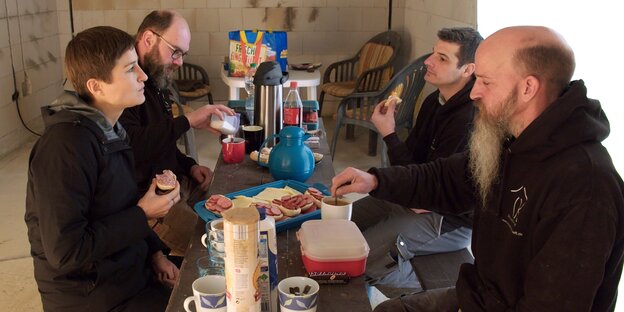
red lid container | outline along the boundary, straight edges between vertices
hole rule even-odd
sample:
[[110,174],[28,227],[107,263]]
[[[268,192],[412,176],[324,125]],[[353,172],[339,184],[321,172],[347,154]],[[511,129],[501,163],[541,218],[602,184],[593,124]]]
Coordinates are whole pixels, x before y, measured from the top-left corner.
[[367,243],[361,232],[353,222],[349,220],[333,220],[312,220],[304,222],[301,226],[301,229],[297,232],[297,236],[301,244],[302,259],[307,272],[345,272],[351,277],[361,276],[365,271],[367,257],[369,252],[369,248]]

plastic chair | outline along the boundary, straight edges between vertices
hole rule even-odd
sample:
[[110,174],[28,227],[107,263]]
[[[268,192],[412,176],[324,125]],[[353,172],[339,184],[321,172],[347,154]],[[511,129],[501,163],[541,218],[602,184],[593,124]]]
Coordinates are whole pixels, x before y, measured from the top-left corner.
[[393,74],[393,62],[398,54],[401,43],[400,35],[396,32],[392,31],[387,31],[377,35],[368,41],[358,52],[355,57],[337,62],[332,64],[325,70],[321,86],[321,92],[319,98],[319,115],[323,107],[323,101],[326,93],[336,97],[344,97],[353,93],[369,92],[378,90],[389,81]]
[[375,156],[377,142],[380,141],[381,151],[381,167],[388,167],[387,148],[384,141],[378,134],[376,127],[370,120],[375,105],[389,97],[391,93],[396,92],[401,98],[403,102],[397,106],[395,120],[396,124],[395,129],[405,128],[411,129],[416,105],[420,95],[425,85],[424,75],[426,74],[425,59],[431,54],[428,54],[420,57],[404,68],[398,73],[394,77],[382,90],[375,92],[368,92],[354,93],[345,97],[340,103],[338,109],[336,126],[331,144],[330,151],[333,159],[337,146],[339,132],[343,125],[352,125],[364,127],[370,129],[369,146],[369,155]]
[[194,100],[207,96],[210,104],[214,103],[212,96],[208,74],[201,66],[186,62],[183,63],[183,64],[174,75],[174,80],[179,93],[180,103],[184,105],[187,101]]
[[[169,99],[172,103],[172,113],[174,117],[183,116],[193,111],[193,110],[189,105],[183,104],[181,102],[180,94],[176,84],[172,84],[168,86],[169,94]],[[190,127],[190,129],[186,131],[181,139],[183,144],[185,148],[185,154],[189,156],[198,161],[197,152],[195,142],[194,129]]]

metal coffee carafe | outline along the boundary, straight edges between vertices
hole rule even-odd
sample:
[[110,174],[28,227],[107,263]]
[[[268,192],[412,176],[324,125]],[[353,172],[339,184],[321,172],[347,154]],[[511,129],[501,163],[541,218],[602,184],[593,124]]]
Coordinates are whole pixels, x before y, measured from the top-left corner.
[[[282,126],[282,84],[288,80],[288,73],[283,73],[279,64],[273,61],[268,61],[260,64],[256,71],[254,78],[255,91],[254,114],[254,123],[263,127],[265,139],[279,133]],[[275,145],[271,143],[268,145],[272,146]]]

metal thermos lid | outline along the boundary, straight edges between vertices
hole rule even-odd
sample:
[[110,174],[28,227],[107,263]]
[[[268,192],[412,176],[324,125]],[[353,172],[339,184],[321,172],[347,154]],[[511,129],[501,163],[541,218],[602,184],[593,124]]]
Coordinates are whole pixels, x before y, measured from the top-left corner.
[[268,61],[260,64],[256,71],[254,78],[254,85],[259,86],[272,86],[281,85],[288,80],[288,73],[281,71],[281,67],[277,62],[273,61]]

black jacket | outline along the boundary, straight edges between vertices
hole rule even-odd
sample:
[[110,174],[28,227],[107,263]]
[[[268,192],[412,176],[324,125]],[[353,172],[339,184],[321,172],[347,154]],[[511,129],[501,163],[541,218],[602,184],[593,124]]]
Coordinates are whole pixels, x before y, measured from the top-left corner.
[[439,101],[440,92],[437,90],[429,95],[424,101],[417,117],[416,122],[405,142],[401,141],[396,133],[392,133],[383,138],[388,148],[388,156],[392,166],[425,163],[441,157],[447,157],[455,153],[465,151],[474,116],[475,109],[469,94],[474,84],[474,78],[442,105]]
[[97,110],[85,104],[72,93],[66,92],[50,106],[42,107],[42,114],[46,128],[44,134],[35,145],[30,154],[25,217],[34,265],[35,275],[45,311],[109,311],[144,289],[152,277],[150,254],[166,248],[147,224],[147,219],[142,209],[136,206],[139,196],[133,177],[133,157],[122,127],[118,123],[112,127]]
[[[474,117],[475,108],[470,97],[470,93],[474,84],[474,78],[459,91],[449,99],[444,105],[440,105],[439,98],[439,89],[432,93],[424,100],[415,124],[405,142],[401,141],[395,132],[383,137],[388,149],[388,157],[392,166],[426,163],[442,157],[447,157],[455,153],[462,152],[466,148]],[[460,226],[472,228],[472,212],[468,211],[459,215],[443,213],[442,233],[447,232]]]
[[198,163],[178,150],[176,143],[177,139],[188,130],[190,126],[187,118],[182,116],[173,119],[167,90],[162,91],[149,80],[145,84],[144,92],[146,99],[144,104],[125,109],[119,120],[127,132],[133,149],[136,163],[136,178],[140,191],[147,190],[154,176],[166,169],[171,170],[178,176],[190,176],[190,168]]
[[[500,176],[484,208],[475,209],[472,247],[476,263],[462,265],[456,287],[462,311],[613,311],[622,267],[624,240],[624,184],[615,169],[608,153],[601,143],[609,134],[609,123],[598,101],[587,98],[584,83],[578,80],[522,132],[517,139],[507,142],[502,157],[502,166]],[[475,190],[467,170],[467,154],[458,154],[423,165],[370,170],[379,177],[379,188],[371,195],[406,205],[415,205],[433,210],[456,212],[456,209],[476,204]]]

